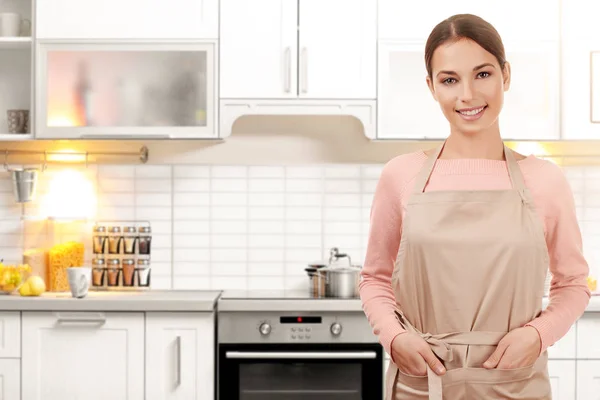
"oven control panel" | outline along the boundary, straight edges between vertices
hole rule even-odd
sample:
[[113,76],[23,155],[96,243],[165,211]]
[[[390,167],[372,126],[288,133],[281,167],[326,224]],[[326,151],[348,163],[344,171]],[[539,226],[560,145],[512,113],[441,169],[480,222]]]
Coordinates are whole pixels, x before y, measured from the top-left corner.
[[246,343],[296,343],[300,342],[317,343],[342,342],[355,343],[365,342],[363,343],[377,342],[377,339],[363,313],[342,313],[338,315],[331,313],[318,314],[314,312],[308,313],[294,313],[284,314],[241,312],[227,312],[219,314],[219,341],[223,343],[229,342],[236,343],[242,340]]

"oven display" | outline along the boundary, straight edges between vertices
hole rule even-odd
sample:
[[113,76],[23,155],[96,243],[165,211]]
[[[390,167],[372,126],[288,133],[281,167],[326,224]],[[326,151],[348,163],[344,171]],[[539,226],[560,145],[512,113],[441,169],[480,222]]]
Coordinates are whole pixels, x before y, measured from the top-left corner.
[[283,324],[291,324],[289,323],[296,324],[302,323],[313,324],[318,324],[322,323],[322,319],[321,317],[311,316],[284,316],[280,317],[280,323]]

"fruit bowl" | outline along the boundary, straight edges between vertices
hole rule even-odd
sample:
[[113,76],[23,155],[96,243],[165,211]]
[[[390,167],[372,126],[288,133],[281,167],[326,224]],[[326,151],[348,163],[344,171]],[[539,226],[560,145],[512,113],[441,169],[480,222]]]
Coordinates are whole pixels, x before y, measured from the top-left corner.
[[0,294],[10,294],[18,290],[21,285],[29,276],[31,272],[30,266],[26,264],[22,265],[5,265],[0,262]]

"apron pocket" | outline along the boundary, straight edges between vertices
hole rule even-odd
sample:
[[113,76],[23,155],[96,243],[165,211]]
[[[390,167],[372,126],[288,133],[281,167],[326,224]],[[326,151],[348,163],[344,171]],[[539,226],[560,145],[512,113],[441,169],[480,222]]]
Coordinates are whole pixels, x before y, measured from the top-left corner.
[[398,400],[425,400],[429,399],[428,390],[428,380],[427,376],[415,376],[406,374],[397,369],[396,379],[394,385],[394,394],[391,399]]

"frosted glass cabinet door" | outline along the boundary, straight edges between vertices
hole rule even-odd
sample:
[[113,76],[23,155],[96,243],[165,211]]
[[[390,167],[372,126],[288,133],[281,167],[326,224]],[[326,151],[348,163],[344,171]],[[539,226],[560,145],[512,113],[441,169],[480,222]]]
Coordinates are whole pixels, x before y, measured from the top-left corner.
[[111,138],[119,139],[132,138],[214,138],[218,132],[215,127],[217,96],[214,83],[216,71],[214,43],[54,43],[42,42],[38,47],[37,77],[39,90],[36,97],[37,113],[36,133],[38,138],[90,138],[94,139]]
[[424,59],[424,45],[388,42],[380,42],[379,46],[378,79],[378,139],[439,139],[447,137],[449,133],[449,123],[445,118],[438,104],[434,99],[426,83],[426,71]]

